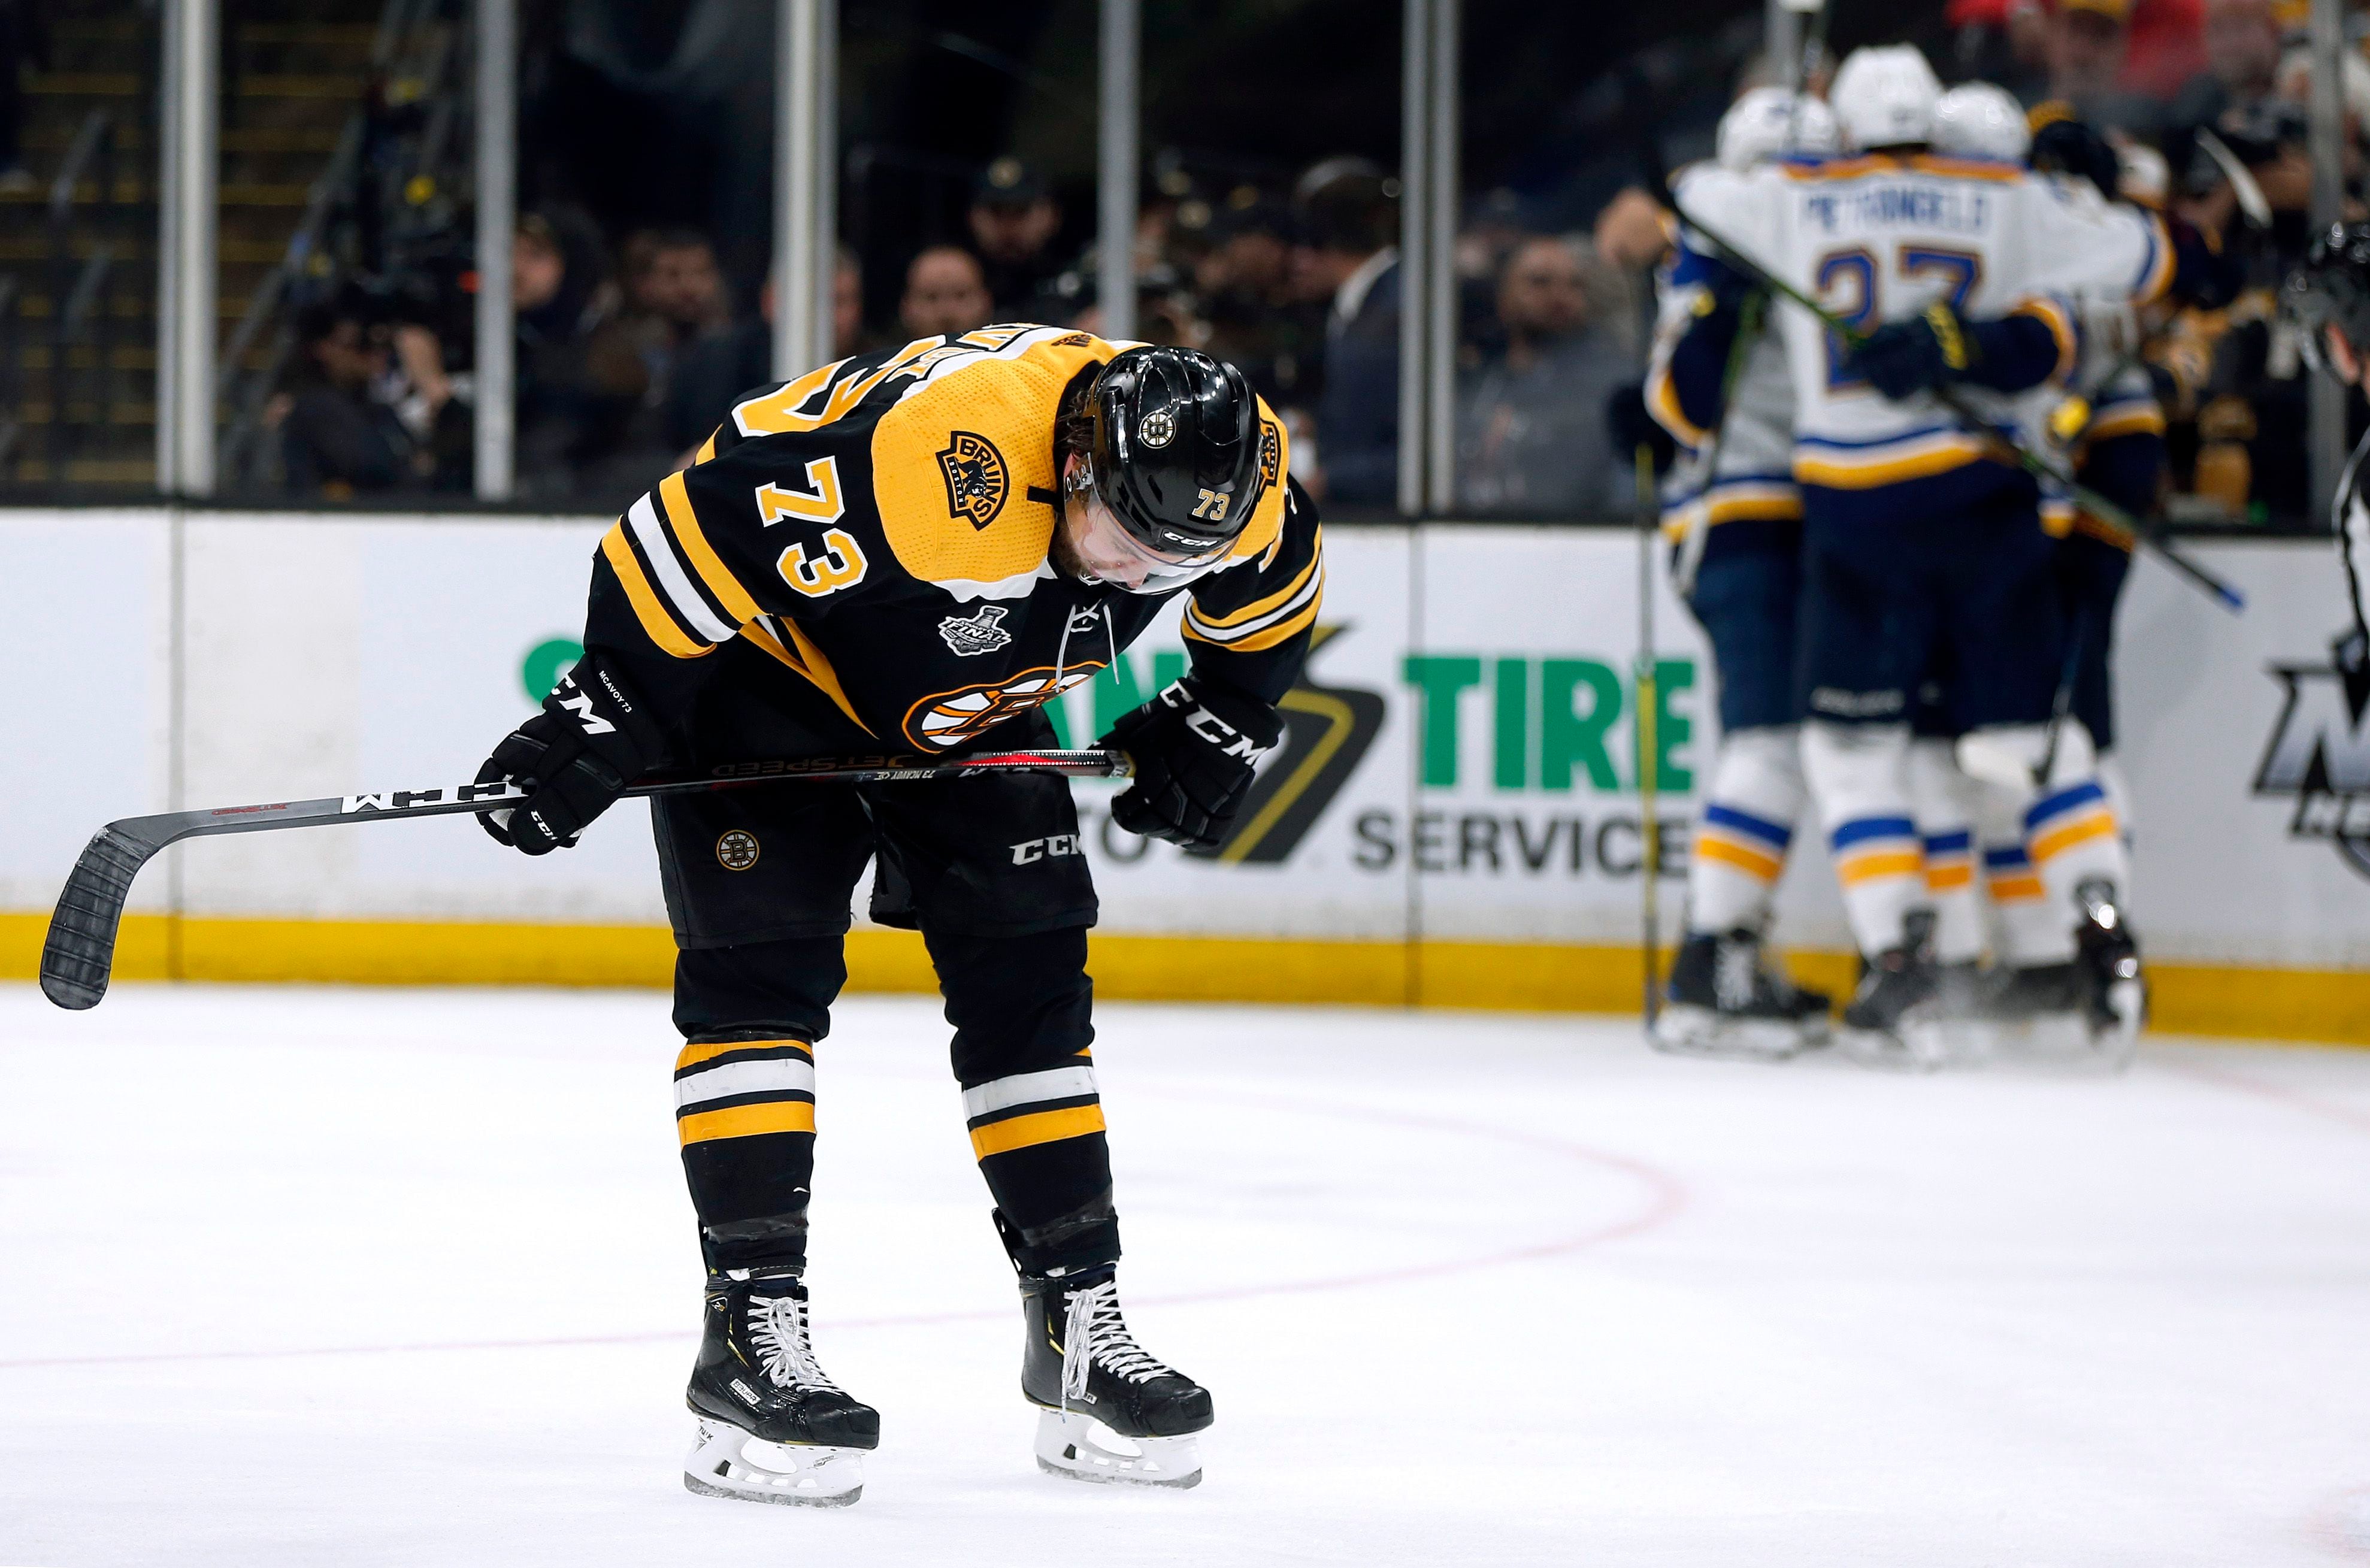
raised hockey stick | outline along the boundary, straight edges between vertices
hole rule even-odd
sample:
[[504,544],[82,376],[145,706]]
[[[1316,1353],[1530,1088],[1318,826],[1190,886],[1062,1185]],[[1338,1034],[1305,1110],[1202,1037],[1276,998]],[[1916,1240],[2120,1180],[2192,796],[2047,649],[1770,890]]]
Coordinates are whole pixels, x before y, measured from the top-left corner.
[[[524,799],[528,791],[512,780],[166,813],[112,821],[93,836],[67,881],[48,930],[40,965],[41,990],[58,1007],[79,1011],[98,1005],[109,985],[120,921],[133,881],[143,867],[166,846],[190,837],[493,811]],[[1122,753],[1101,750],[1038,750],[983,754],[945,760],[888,755],[769,760],[722,765],[697,776],[646,778],[623,790],[627,796],[657,796],[750,787],[791,780],[865,783],[967,778],[1003,772],[1043,772],[1076,777],[1128,777],[1133,767]]]
[[1658,684],[1653,615],[1653,552],[1659,534],[1660,511],[1651,446],[1641,442],[1634,451],[1634,467],[1639,513],[1639,636],[1634,676],[1637,708],[1635,737],[1641,824],[1641,933],[1643,948],[1643,1015],[1650,1034],[1660,1012],[1659,882],[1661,868],[1661,842],[1658,813]]
[[[2062,488],[2080,507],[2137,544],[2143,544],[2231,612],[2243,613],[2246,599],[2236,587],[2192,559],[2163,535],[2160,529],[2137,518],[2014,440],[2001,434],[1954,386],[1932,388],[1935,398],[1978,436],[2037,479],[2048,479]],[[1801,290],[1777,277],[1750,256],[1681,208],[1677,210],[1681,224],[1701,235],[1731,264],[1765,287],[1800,306],[1852,348],[1860,345],[1868,337]]]

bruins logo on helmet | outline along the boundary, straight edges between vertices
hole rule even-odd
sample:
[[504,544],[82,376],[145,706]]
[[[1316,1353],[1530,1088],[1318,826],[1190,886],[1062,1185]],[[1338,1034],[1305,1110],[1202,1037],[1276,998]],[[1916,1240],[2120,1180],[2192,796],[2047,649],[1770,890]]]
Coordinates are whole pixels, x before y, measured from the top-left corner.
[[1009,490],[1008,469],[1001,454],[992,443],[974,432],[952,432],[949,444],[937,454],[946,487],[949,516],[968,519],[975,529],[984,530],[1003,510]]
[[1027,713],[1092,676],[1102,665],[1102,662],[1064,665],[1058,687],[1053,668],[1041,665],[999,681],[981,683],[925,698],[915,703],[903,721],[906,735],[915,744],[934,750],[949,748],[972,740],[1007,720]]

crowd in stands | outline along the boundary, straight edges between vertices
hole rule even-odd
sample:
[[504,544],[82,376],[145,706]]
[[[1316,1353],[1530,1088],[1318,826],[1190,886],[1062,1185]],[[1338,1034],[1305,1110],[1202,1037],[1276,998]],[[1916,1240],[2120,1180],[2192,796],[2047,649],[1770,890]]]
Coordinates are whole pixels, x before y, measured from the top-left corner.
[[[2166,323],[2152,350],[2173,439],[2177,513],[2297,517],[2305,511],[2304,381],[2273,308],[2276,284],[2309,234],[2302,5],[2275,0],[1949,0],[1946,75],[2002,82],[2042,118],[2072,115],[2102,130],[2123,154],[2124,195],[2167,206],[2247,248],[2252,287],[2233,305]],[[1133,256],[1139,337],[1197,346],[1239,365],[1294,429],[1296,472],[1336,510],[1388,509],[1396,502],[1401,301],[1397,179],[1369,161],[1337,156],[1286,178],[1156,180],[1148,191]],[[606,508],[685,460],[742,393],[771,377],[771,289],[736,299],[711,241],[695,229],[638,230],[609,242],[585,215],[554,208],[528,213],[515,236],[518,489],[524,500]],[[1604,432],[1606,399],[1640,373],[1654,270],[1668,245],[1661,191],[1639,185],[1615,193],[1584,232],[1538,232],[1516,192],[1489,190],[1470,201],[1457,244],[1456,508],[1465,514],[1559,519],[1621,515],[1633,504],[1630,463]],[[351,287],[310,307],[300,324],[299,381],[273,404],[287,489],[300,494],[468,490],[467,376],[428,334]],[[1007,156],[978,171],[961,242],[928,245],[909,258],[896,298],[867,300],[859,258],[843,251],[836,272],[834,353],[846,354],[1004,320],[1099,328],[1094,255],[1064,251],[1064,212],[1041,172]],[[2370,62],[2350,52],[2344,78],[2349,135],[2370,121]],[[2272,211],[2268,229],[2252,233],[2239,215],[2230,163],[2248,169]]]

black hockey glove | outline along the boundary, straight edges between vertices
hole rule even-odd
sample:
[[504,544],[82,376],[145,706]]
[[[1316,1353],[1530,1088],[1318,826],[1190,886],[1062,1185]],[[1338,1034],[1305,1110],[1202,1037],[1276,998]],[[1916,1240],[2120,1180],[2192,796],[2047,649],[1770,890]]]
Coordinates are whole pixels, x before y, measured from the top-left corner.
[[2051,121],[2033,133],[2027,162],[2037,172],[2061,174],[2088,179],[2108,200],[2118,200],[2122,162],[2115,148],[2100,131],[2080,121],[2068,118]]
[[527,783],[531,793],[518,806],[477,815],[479,824],[498,841],[534,857],[573,844],[581,831],[612,804],[630,781],[646,771],[662,753],[657,726],[616,674],[591,655],[580,662],[544,701],[542,709],[499,744],[476,778],[480,784],[508,778]]
[[1111,804],[1112,821],[1130,833],[1165,839],[1191,849],[1214,847],[1224,839],[1250,785],[1257,758],[1279,740],[1283,726],[1275,708],[1249,696],[1188,674],[1118,721],[1098,744],[1125,752],[1133,763],[1133,782]]
[[1937,300],[1917,317],[1885,324],[1875,330],[1851,353],[1847,368],[1869,381],[1885,397],[1897,401],[1961,380],[1971,364],[1972,340],[1965,325],[1947,303]]

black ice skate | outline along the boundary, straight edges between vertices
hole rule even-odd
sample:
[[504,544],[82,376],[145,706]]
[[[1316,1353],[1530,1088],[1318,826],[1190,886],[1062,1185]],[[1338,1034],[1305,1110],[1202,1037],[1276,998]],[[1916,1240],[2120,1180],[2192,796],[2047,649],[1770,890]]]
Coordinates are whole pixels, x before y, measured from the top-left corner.
[[2092,1046],[2119,1071],[2129,1064],[2146,1018],[2146,1000],[2145,981],[2136,944],[2123,916],[2112,882],[2092,878],[2078,884],[2075,896],[2082,919],[2077,928],[2077,970],[2080,980],[2084,1011]]
[[1722,934],[1699,933],[1688,936],[1674,959],[1664,1000],[1650,1038],[1657,1049],[1674,1053],[1759,1060],[1782,1060],[1825,1039],[1830,998],[1824,993],[1797,988],[1766,963],[1760,933],[1743,928]]
[[696,1493],[785,1505],[843,1506],[856,1503],[862,1491],[861,1451],[878,1447],[879,1413],[839,1389],[818,1365],[811,1343],[808,1294],[796,1275],[776,1274],[713,1281],[707,1294],[704,1334],[685,1398],[698,1422],[696,1444],[685,1462],[685,1485]]
[[[1122,1316],[1112,1270],[1105,1267],[1058,1278],[1021,1277],[1027,1338],[1022,1376],[1024,1395],[1042,1411],[1036,1437],[1037,1462],[1046,1472],[1091,1482],[1192,1488],[1202,1477],[1195,1434],[1213,1424],[1209,1392],[1150,1355],[1135,1343]],[[1120,1441],[1116,1447],[1100,1439],[1104,1431]]]
[[1904,923],[1904,944],[1886,951],[1868,965],[1844,1014],[1842,1043],[1847,1054],[1869,1065],[1929,1070],[1948,1060],[1949,1047],[1939,1015],[1940,972],[1931,956],[1932,914],[1915,910]]

